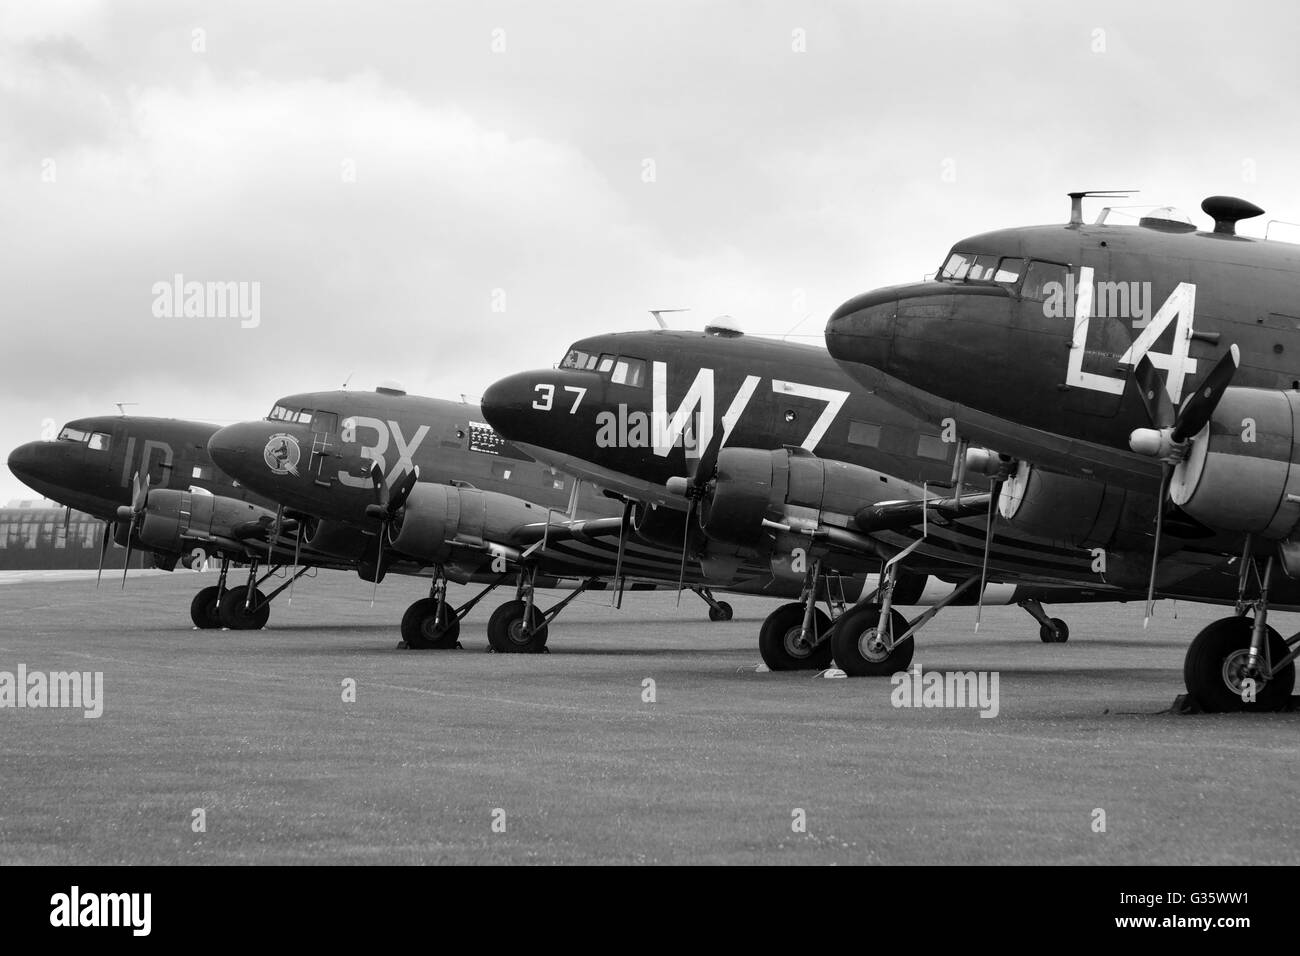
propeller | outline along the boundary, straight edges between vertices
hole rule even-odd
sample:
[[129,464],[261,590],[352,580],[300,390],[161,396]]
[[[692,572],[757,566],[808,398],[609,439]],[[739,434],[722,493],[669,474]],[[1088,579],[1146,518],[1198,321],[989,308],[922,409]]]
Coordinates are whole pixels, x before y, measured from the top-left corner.
[[147,507],[148,496],[151,484],[151,478],[147,474],[142,480],[138,470],[133,476],[132,483],[133,489],[131,506],[123,506],[118,509],[118,517],[122,520],[130,520],[126,542],[126,556],[123,569],[122,588],[124,590],[133,549],[133,545],[138,522]]
[[115,522],[107,519],[104,523],[104,529],[100,545],[96,587],[99,588],[102,578],[102,574],[105,557],[113,535],[115,531]]
[[1176,468],[1186,457],[1192,439],[1206,427],[1240,365],[1240,350],[1234,343],[1175,412],[1158,374],[1148,356],[1144,354],[1135,368],[1131,381],[1137,389],[1149,419],[1155,427],[1134,429],[1129,438],[1130,448],[1137,453],[1161,459],[1163,465],[1157,500],[1156,523],[1145,613],[1144,628],[1148,626],[1153,612],[1155,587],[1169,486]]
[[996,505],[1003,482],[1002,477],[994,477],[992,484],[989,499],[981,569],[980,589],[977,601],[977,613],[974,631],[978,633],[982,618],[982,612],[984,593],[987,583],[987,574],[992,540],[994,532],[994,523],[997,515]]
[[720,418],[709,441],[693,469],[688,458],[686,467],[690,473],[689,477],[671,477],[666,484],[670,492],[685,496],[687,503],[677,596],[677,607],[680,603],[690,540],[691,522],[699,501],[707,494],[709,486],[716,476],[718,458],[722,444],[725,439],[723,423]]
[[615,569],[613,602],[612,606],[616,609],[621,609],[621,604],[624,588],[624,583],[622,575],[622,567],[625,551],[627,534],[634,506],[633,501],[625,501],[620,527]]
[[365,512],[367,516],[380,522],[376,561],[373,583],[371,603],[373,608],[379,580],[382,575],[384,557],[393,524],[419,479],[419,467],[415,466],[390,490],[379,465],[375,463],[370,471],[378,501],[366,506]]

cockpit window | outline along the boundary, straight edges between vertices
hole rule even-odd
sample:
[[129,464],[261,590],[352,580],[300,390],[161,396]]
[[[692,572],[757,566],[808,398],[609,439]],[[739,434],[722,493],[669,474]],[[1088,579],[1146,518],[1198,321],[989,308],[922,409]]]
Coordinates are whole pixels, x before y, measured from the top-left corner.
[[338,431],[338,414],[324,411],[318,411],[315,415],[315,426],[314,431],[318,433],[327,433],[331,434]]
[[292,421],[294,412],[287,407],[277,404],[273,408],[268,416],[268,420],[273,421]]
[[940,273],[940,279],[960,280],[964,279],[970,267],[971,261],[969,257],[962,253],[954,252],[949,257]]
[[618,384],[623,384],[631,386],[642,386],[645,376],[645,360],[620,356],[615,361],[611,376],[611,382]]
[[107,433],[98,432],[90,434],[89,443],[89,447],[93,450],[107,450],[110,444],[110,437]]
[[304,409],[295,416],[294,421],[301,424],[310,424],[313,417],[312,411]]
[[68,426],[64,426],[57,436],[57,440],[84,443],[88,440],[89,435],[87,432]]
[[612,368],[615,361],[615,356],[611,354],[607,353],[600,355],[596,370],[601,373],[608,373]]
[[1021,293],[1022,297],[1034,301],[1045,301],[1054,294],[1061,294],[1065,287],[1068,267],[1060,264],[1031,260],[1025,272],[1025,277]]
[[1022,259],[1005,257],[1000,260],[992,281],[1003,284],[1011,285],[1017,282],[1024,264]]
[[568,352],[560,364],[560,369],[570,369],[587,370],[595,367],[597,360],[597,356],[576,348]]

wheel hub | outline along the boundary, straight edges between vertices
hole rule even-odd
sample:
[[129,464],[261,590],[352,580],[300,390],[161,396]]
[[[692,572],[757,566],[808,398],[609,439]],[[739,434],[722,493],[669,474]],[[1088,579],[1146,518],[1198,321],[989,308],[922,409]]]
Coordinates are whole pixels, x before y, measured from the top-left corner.
[[1249,664],[1249,648],[1243,648],[1233,652],[1224,659],[1222,667],[1222,675],[1225,685],[1231,689],[1234,694],[1241,695],[1243,683],[1246,679],[1254,679],[1256,683],[1256,693],[1260,691],[1267,680],[1256,668],[1251,668]]
[[784,642],[786,652],[793,658],[800,659],[807,658],[813,651],[812,644],[804,639],[802,625],[791,628],[786,632]]
[[886,646],[883,637],[879,632],[877,627],[872,626],[863,631],[858,640],[858,648],[861,656],[869,662],[876,663],[884,661],[889,656],[889,650]]

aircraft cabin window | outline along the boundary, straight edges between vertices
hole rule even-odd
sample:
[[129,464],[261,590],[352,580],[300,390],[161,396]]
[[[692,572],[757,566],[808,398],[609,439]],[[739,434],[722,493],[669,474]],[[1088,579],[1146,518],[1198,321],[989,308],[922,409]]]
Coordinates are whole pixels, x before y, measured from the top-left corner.
[[854,420],[850,420],[849,424],[848,441],[853,444],[874,447],[879,447],[881,435],[881,426],[875,424]]
[[644,383],[645,373],[645,361],[640,359],[625,357],[619,357],[614,363],[611,381],[616,384],[623,384],[631,386],[640,386]]
[[294,420],[300,424],[310,424],[313,419],[313,412],[305,409],[298,413]]
[[66,425],[57,436],[57,440],[83,443],[88,440],[88,433]]
[[1051,284],[1056,284],[1056,288],[1064,289],[1068,270],[1066,266],[1058,264],[1031,260],[1025,272],[1025,277],[1021,292],[1023,298],[1035,301],[1044,301],[1055,291]]
[[615,361],[615,356],[607,353],[600,356],[596,370],[601,373],[608,373],[612,368]]
[[998,257],[989,255],[978,255],[972,262],[966,276],[966,281],[982,281],[986,282],[993,281],[998,266]]
[[292,420],[293,412],[284,406],[280,405],[275,405],[268,416],[268,420],[275,421],[288,421]]
[[110,436],[105,433],[94,433],[90,436],[89,447],[93,450],[104,450],[108,449],[110,442]]
[[338,432],[338,417],[337,413],[333,413],[321,411],[316,413],[314,432],[332,434]]
[[918,439],[917,452],[919,456],[941,461],[947,460],[949,453],[949,444],[944,442],[940,436],[934,435],[921,434]]

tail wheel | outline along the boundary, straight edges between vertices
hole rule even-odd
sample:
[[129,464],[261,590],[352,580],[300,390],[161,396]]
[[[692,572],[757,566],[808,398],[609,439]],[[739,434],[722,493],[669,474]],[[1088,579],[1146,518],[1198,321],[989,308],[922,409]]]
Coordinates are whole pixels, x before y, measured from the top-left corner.
[[219,610],[221,625],[233,630],[253,630],[262,629],[269,619],[270,605],[265,596],[260,590],[255,591],[254,600],[254,610],[250,612],[244,608],[248,589],[245,585],[226,590],[221,600]]
[[[1295,687],[1295,662],[1289,663],[1269,680],[1255,678],[1254,701],[1247,700],[1249,690],[1247,664],[1253,626],[1252,618],[1238,616],[1213,622],[1200,632],[1189,647],[1184,664],[1184,679],[1188,691],[1206,711],[1215,712],[1276,710],[1286,704]],[[1282,660],[1290,650],[1276,630],[1266,627],[1269,657],[1274,662]]]
[[195,626],[200,629],[216,629],[222,626],[219,610],[220,588],[216,586],[211,586],[200,590],[192,600],[190,610],[192,620]]
[[1049,624],[1040,625],[1040,640],[1044,643],[1067,643],[1070,633],[1069,628],[1065,621],[1059,618],[1051,618]]
[[414,649],[447,649],[455,647],[459,636],[460,621],[449,606],[443,601],[441,620],[438,613],[439,602],[431,597],[415,601],[406,611],[401,622],[401,634],[408,647]]
[[829,637],[832,626],[828,616],[819,610],[814,611],[812,624],[813,632],[809,637],[818,643],[812,643],[802,634],[805,606],[801,603],[789,603],[779,607],[766,618],[760,630],[759,647],[763,661],[771,671],[823,669],[831,663],[831,645]]
[[724,601],[718,602],[716,607],[710,607],[709,612],[709,617],[712,622],[723,622],[732,620],[734,612],[732,606],[728,603]]
[[490,617],[487,628],[489,644],[496,653],[538,653],[545,647],[548,635],[548,629],[542,612],[534,606],[530,620],[531,626],[525,627],[525,613],[526,603],[522,600],[513,600],[500,605]]
[[[832,636],[832,645],[835,663],[850,676],[887,676],[906,670],[912,659],[915,647],[913,638],[901,642],[888,649],[878,627],[881,608],[873,603],[854,607],[837,620]],[[906,618],[895,609],[891,608],[888,624],[891,634],[897,636],[906,632],[908,625]]]

